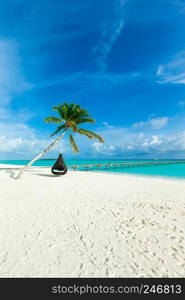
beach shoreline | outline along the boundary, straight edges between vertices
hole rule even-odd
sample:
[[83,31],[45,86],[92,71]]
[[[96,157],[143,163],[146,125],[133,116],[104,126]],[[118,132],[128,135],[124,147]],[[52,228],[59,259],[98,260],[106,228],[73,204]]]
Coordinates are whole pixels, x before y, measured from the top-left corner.
[[[12,173],[1,169],[0,177],[1,200],[0,198],[1,216],[0,220],[1,232],[0,259],[0,277],[184,277],[185,251],[185,209],[184,180],[178,179],[132,175],[101,172],[70,171],[64,176],[58,177],[51,174],[50,168],[32,167],[18,180],[12,180]],[[7,169],[5,165],[0,164],[0,168]]]
[[[128,173],[107,171],[95,170],[87,170],[89,171],[83,170],[73,170],[69,168],[68,172],[79,172],[94,173],[101,174],[99,173],[118,176],[134,177],[138,178],[145,178],[162,179],[170,181],[178,181],[183,182],[185,181],[185,177],[177,177],[161,175],[157,175],[151,174],[152,175],[146,174]],[[24,165],[20,165],[2,164],[1,162],[0,167],[0,171],[3,170],[1,171],[8,169],[17,170],[22,168],[23,166]],[[48,171],[51,170],[51,166],[30,166],[26,172],[30,170],[37,169],[44,169]]]

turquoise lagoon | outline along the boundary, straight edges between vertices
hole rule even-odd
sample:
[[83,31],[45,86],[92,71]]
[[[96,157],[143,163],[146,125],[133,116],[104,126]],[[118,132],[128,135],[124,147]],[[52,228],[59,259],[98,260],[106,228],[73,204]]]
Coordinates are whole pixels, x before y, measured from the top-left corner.
[[[151,166],[143,167],[125,168],[119,167],[113,168],[115,167],[111,167],[107,170],[106,168],[102,168],[98,170],[100,172],[109,172],[114,173],[131,174],[147,176],[161,176],[179,178],[184,178],[185,180],[185,163],[179,164],[165,165]],[[108,159],[104,160],[100,159],[86,159],[84,160],[81,159],[77,160],[65,160],[66,163],[69,169],[71,165],[78,165],[95,164],[112,163],[131,162],[135,162],[150,161],[152,160],[112,160]],[[36,166],[51,166],[55,163],[55,159],[42,159],[33,164]],[[30,161],[26,160],[0,160],[0,163],[18,165],[24,165]],[[172,160],[175,162],[178,161],[183,161],[181,160]],[[83,167],[79,170],[83,171]],[[161,161],[168,161],[166,160],[158,160]],[[91,171],[97,171],[94,167],[94,170]],[[168,159],[168,160],[173,161],[169,159]]]

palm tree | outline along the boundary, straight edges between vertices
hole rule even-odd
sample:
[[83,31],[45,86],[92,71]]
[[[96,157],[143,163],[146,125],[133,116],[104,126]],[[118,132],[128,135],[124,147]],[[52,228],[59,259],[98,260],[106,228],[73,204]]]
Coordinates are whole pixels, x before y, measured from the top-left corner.
[[35,157],[35,158],[22,168],[20,169],[16,178],[18,179],[22,175],[26,168],[30,166],[44,155],[60,141],[63,137],[66,132],[69,132],[69,140],[71,145],[74,152],[79,152],[78,147],[74,139],[74,134],[77,133],[87,136],[90,139],[98,139],[102,143],[104,142],[103,138],[99,135],[91,131],[84,129],[78,126],[84,123],[95,123],[95,120],[91,118],[87,110],[82,108],[78,105],[73,103],[69,104],[68,103],[64,103],[53,107],[53,110],[58,113],[59,117],[51,116],[45,119],[45,123],[53,123],[59,125],[55,131],[51,135],[52,138],[55,134],[59,134],[55,140],[43,151]]

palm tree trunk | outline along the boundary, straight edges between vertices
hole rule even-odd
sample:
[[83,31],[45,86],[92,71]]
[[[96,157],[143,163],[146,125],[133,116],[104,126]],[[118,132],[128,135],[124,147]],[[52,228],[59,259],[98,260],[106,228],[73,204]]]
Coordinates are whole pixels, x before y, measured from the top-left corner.
[[62,139],[65,133],[65,131],[63,131],[48,147],[43,151],[39,154],[32,160],[26,165],[22,168],[20,169],[16,177],[15,178],[15,179],[19,179],[25,170],[32,165],[32,164],[43,156],[52,148],[58,143],[60,139]]

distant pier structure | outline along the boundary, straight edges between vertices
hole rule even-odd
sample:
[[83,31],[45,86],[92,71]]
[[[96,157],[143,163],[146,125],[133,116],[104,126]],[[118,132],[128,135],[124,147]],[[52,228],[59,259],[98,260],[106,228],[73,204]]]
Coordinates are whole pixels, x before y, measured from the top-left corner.
[[163,161],[155,160],[157,161],[141,162],[136,162],[112,163],[107,163],[101,164],[103,163],[95,164],[79,165],[75,165],[67,166],[71,169],[75,170],[82,169],[87,171],[90,170],[98,170],[102,168],[108,169],[111,168],[118,168],[116,167],[127,168],[143,167],[152,166],[168,165],[181,164],[185,164],[185,160],[181,161],[170,160],[168,161]]

